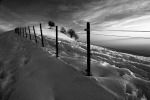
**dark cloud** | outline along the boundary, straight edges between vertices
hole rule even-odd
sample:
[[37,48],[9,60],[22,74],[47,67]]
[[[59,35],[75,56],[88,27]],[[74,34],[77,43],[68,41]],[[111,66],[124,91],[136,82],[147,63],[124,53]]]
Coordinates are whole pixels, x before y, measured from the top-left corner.
[[3,3],[4,9],[0,12],[4,15],[0,15],[0,19],[5,21],[6,22],[11,23],[17,25],[21,25],[19,24],[26,25],[27,23],[36,22],[45,22],[45,23],[50,20],[51,20],[59,24],[70,27],[83,28],[82,26],[86,23],[85,22],[89,21],[93,24],[94,23],[100,24],[100,25],[106,22],[108,22],[120,20],[129,18],[136,15],[140,15],[141,16],[149,13],[150,9],[149,4],[148,4],[150,1],[148,0],[4,0]]
[[[55,22],[63,25],[64,23],[67,27],[66,23],[67,25],[68,23],[69,27],[72,20],[73,22],[72,15],[75,11],[80,10],[84,7],[84,5],[90,2],[96,1],[98,0],[92,0],[94,1],[88,0],[4,0],[3,4],[6,9],[10,11],[4,11],[4,16],[0,16],[0,19],[2,19],[8,22],[12,23],[13,22],[11,21],[22,22],[22,25],[25,24],[33,22],[45,22],[45,23],[50,20],[53,20]],[[6,12],[8,13],[6,14],[5,12]],[[17,24],[20,25],[20,24],[21,23]],[[6,16],[8,17],[3,17]],[[8,15],[10,16],[7,16]]]

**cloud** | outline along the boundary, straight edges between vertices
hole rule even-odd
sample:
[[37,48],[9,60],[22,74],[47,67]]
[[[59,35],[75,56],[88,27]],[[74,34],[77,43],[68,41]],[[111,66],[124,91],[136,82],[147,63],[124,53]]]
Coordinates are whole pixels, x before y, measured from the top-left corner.
[[134,30],[145,31],[149,31],[150,29],[149,30],[150,22],[150,15],[144,15],[146,16],[141,16],[134,18],[135,17],[126,20],[122,20],[115,23],[116,24],[110,24],[112,25],[108,24],[107,29],[112,30]]
[[70,10],[68,6],[64,5],[59,5],[58,8],[60,11],[66,11]]
[[0,13],[1,11],[0,16],[0,30],[2,31],[6,31],[14,29],[17,25],[20,25],[21,21],[24,20],[24,19],[15,13],[13,12],[9,9],[3,5],[1,5],[0,8]]
[[6,21],[0,19],[0,30],[3,31],[8,31],[13,29],[14,27],[14,25],[10,23],[9,23]]
[[[0,18],[7,21],[7,22],[14,23],[11,21],[20,22],[20,23],[16,25],[27,25],[27,23],[31,24],[31,22],[36,22],[34,21],[41,22],[48,22],[50,19],[58,24],[65,24],[63,25],[67,27],[71,27],[73,26],[73,22],[71,21],[75,20],[72,18],[72,14],[76,11],[82,9],[84,5],[90,2],[96,1],[98,0],[68,0],[70,1],[66,0],[12,0],[14,1],[5,0],[4,4],[5,6],[3,9],[3,16],[0,16]],[[8,17],[3,17],[6,16]]]
[[[0,8],[1,14],[8,15],[11,17],[13,17],[17,19],[25,20],[25,19],[12,11],[8,8],[6,6],[2,5]],[[7,15],[7,17],[8,17],[8,16]]]
[[64,25],[64,26],[78,29],[83,29],[87,21],[91,21],[91,27],[94,28],[102,28],[110,27],[113,25],[118,24],[118,22],[122,22],[126,20],[132,19],[132,18],[141,16],[146,15],[149,13],[150,9],[149,4],[150,6],[150,1],[148,0],[68,0],[42,0],[25,0],[27,1],[21,0],[17,0],[11,1],[5,0],[5,5],[8,5],[2,8],[4,13],[0,13],[0,19],[2,19],[9,23],[16,25],[30,25],[35,24],[40,22],[45,23],[46,23],[50,20],[54,21],[57,25]]
[[85,22],[90,21],[92,25],[96,24],[97,25],[99,24],[100,27],[103,27],[103,23],[106,23],[107,21],[107,25],[110,21],[110,23],[121,20],[129,19],[133,17],[143,16],[148,14],[148,12],[150,9],[149,4],[150,6],[150,1],[148,0],[108,0],[104,1],[99,1],[91,3],[84,5],[84,10],[81,10],[73,14],[74,19],[79,23],[82,22],[82,23]]

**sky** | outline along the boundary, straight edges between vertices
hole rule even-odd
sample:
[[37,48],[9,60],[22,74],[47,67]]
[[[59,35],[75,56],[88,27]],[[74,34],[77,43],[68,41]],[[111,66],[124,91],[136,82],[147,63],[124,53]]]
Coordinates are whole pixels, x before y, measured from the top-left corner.
[[[125,39],[129,37],[116,37],[115,35],[119,36],[140,37],[146,37],[144,38],[150,37],[150,32],[133,32],[111,31],[107,31],[110,30],[117,30],[146,31],[150,31],[150,0],[2,0],[0,6],[0,31],[7,31],[19,26],[24,26],[39,25],[39,23],[46,24],[46,26],[48,21],[54,21],[56,25],[65,27],[66,29],[73,28],[79,34],[80,38],[80,40],[85,40],[86,38],[85,32],[84,30],[86,27],[86,22],[90,22],[91,24],[91,36],[92,40],[94,40],[98,42],[101,42],[98,40],[102,40],[106,41],[109,40]],[[111,36],[103,36],[105,35],[113,35]]]
[[[150,2],[149,0],[2,0],[0,8],[0,24],[1,29],[5,28],[6,27],[10,28],[14,26],[27,25],[34,24],[39,22],[47,24],[47,21],[51,20],[55,22],[58,25],[63,26],[69,28],[74,28],[78,31],[82,31],[85,27],[87,21],[90,22],[93,30],[102,29],[117,29],[122,26],[121,30],[122,29],[126,29],[130,26],[131,27],[135,26],[135,24],[140,22],[141,21],[141,23],[147,22],[150,18],[149,14],[150,8],[149,6]],[[137,30],[137,27],[136,29],[133,30]]]

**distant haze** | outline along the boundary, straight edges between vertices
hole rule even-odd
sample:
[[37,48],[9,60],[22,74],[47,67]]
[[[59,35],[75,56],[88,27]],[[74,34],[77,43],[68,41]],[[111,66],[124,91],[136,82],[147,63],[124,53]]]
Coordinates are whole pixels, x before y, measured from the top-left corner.
[[[97,45],[100,46],[109,48],[115,50],[119,51],[124,52],[135,54],[143,56],[147,56],[150,57],[150,38],[129,38],[125,37],[127,38],[121,37],[109,36],[109,38],[106,37],[108,36],[98,35],[91,35],[91,44]],[[84,35],[82,39],[81,37],[79,40],[80,41],[86,42],[86,35]]]

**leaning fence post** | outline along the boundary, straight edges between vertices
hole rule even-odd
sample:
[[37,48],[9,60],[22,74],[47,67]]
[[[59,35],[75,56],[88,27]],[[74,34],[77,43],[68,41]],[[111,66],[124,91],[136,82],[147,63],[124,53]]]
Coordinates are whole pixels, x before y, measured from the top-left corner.
[[22,28],[23,32],[23,38],[24,36],[24,27]]
[[20,30],[20,26],[19,29],[19,36],[21,34]]
[[22,33],[22,28],[20,28],[20,37]]
[[20,35],[20,28],[18,26],[18,35]]
[[24,36],[24,30],[22,26],[22,36]]
[[15,28],[15,32],[17,35],[17,28]]
[[19,36],[19,28],[17,28],[17,33]]
[[37,42],[37,40],[35,30],[34,25],[33,28],[35,39],[36,44]]
[[19,35],[21,35],[21,28],[19,28]]
[[21,35],[23,36],[23,31],[21,26],[21,32],[22,34]]
[[20,37],[22,34],[22,26],[20,29]]
[[41,35],[41,39],[42,47],[44,47],[43,35],[42,30],[42,26],[40,22],[40,27]]
[[30,39],[31,41],[31,36],[30,27],[28,26],[29,33]]
[[23,27],[24,35],[25,38],[26,36],[26,34],[25,27]]
[[26,38],[28,38],[27,27],[25,28],[26,34]]
[[19,36],[19,26],[17,29],[17,33]]
[[58,57],[58,26],[56,26],[56,57]]
[[17,33],[17,28],[15,28],[15,33]]
[[15,28],[15,33],[17,33],[17,28]]
[[26,37],[26,31],[24,26],[24,37]]
[[27,39],[26,35],[27,35],[26,31],[26,27],[24,27],[25,38],[26,37]]
[[87,29],[86,27],[87,35],[87,76],[91,76],[91,70],[90,66],[91,64],[91,60],[90,55],[91,57],[90,48],[90,22],[87,22]]
[[20,35],[20,27],[18,27],[18,35]]
[[23,27],[24,37],[26,36],[25,27]]

